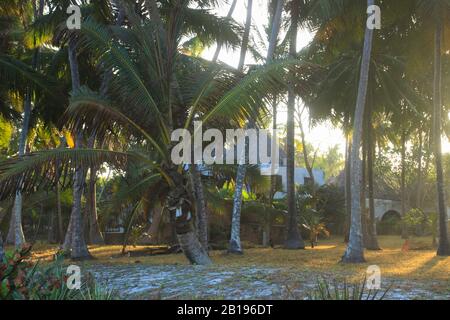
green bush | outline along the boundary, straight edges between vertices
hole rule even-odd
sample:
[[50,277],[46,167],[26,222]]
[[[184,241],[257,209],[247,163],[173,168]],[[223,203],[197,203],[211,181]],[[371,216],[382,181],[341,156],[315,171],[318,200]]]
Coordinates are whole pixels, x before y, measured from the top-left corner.
[[31,259],[31,245],[25,245],[21,249],[10,252],[6,252],[4,259],[0,264],[0,299],[5,300],[108,300],[115,299],[116,295],[114,291],[102,288],[96,284],[92,276],[87,275],[87,281],[83,282],[79,290],[73,289],[72,290],[67,287],[67,280],[66,269],[64,265],[64,259],[63,255],[56,255],[55,260],[49,264],[41,265],[38,263],[33,263]]

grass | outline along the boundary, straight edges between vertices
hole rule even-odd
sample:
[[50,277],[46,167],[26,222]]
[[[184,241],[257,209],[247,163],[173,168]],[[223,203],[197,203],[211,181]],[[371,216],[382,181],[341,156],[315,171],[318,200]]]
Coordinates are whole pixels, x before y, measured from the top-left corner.
[[[403,279],[420,280],[430,280],[443,281],[445,285],[449,286],[450,264],[450,257],[437,257],[435,249],[431,247],[431,238],[415,238],[410,246],[410,250],[405,252],[401,249],[404,242],[399,236],[380,236],[379,241],[383,251],[365,251],[366,263],[353,265],[338,263],[345,249],[345,245],[341,238],[335,237],[320,241],[319,245],[312,249],[308,247],[304,250],[286,250],[281,248],[253,248],[245,249],[244,255],[230,255],[222,251],[212,251],[210,255],[215,265],[234,267],[249,266],[255,266],[280,267],[289,272],[311,272],[335,275],[351,276],[363,274],[369,265],[378,265],[381,269],[383,276]],[[138,263],[152,265],[177,264],[183,265],[188,263],[183,254],[152,255],[144,254],[152,247],[146,246],[129,247],[126,249],[132,252],[131,256],[120,254],[122,247],[118,245],[106,245],[104,246],[89,246],[90,251],[95,259],[86,263],[91,264],[131,264]],[[34,245],[33,258],[46,260],[51,259],[58,246],[38,243]],[[415,246],[421,250],[414,250]]]

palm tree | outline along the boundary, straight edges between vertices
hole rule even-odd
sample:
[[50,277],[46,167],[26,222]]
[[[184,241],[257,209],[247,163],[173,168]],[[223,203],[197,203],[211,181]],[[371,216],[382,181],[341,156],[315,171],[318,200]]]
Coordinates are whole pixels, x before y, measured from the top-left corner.
[[[347,248],[342,258],[342,262],[349,263],[355,263],[364,262],[364,249],[361,222],[361,192],[362,170],[360,156],[360,151],[363,132],[363,127],[366,98],[369,76],[370,62],[371,56],[373,35],[374,31],[366,26],[362,59],[359,83],[357,102],[356,102],[352,143],[351,165],[352,169],[351,174],[351,192],[352,196],[351,205],[351,223],[349,241]],[[367,7],[374,5],[374,0],[367,0]]]
[[437,255],[442,256],[446,256],[450,255],[450,245],[448,237],[447,223],[448,219],[445,201],[445,191],[442,161],[441,139],[442,129],[442,54],[444,43],[443,38],[444,29],[448,27],[448,19],[450,11],[450,2],[447,0],[440,0],[432,1],[418,0],[417,5],[420,20],[424,26],[433,31],[434,35],[434,71],[433,94],[433,124],[432,135],[433,139],[432,144],[435,161],[436,173],[437,205],[439,216],[439,242],[437,251]]
[[[242,254],[243,250],[242,249],[240,237],[240,222],[242,202],[242,194],[244,183],[245,183],[246,167],[245,163],[238,165],[236,177],[236,184],[235,193],[233,199],[233,204],[231,228],[230,239],[228,250],[229,253],[233,253]],[[244,32],[240,55],[240,59],[238,65],[238,70],[242,72],[244,67],[245,59],[248,48],[252,14],[253,0],[248,0],[247,5],[247,15]],[[245,161],[245,150],[244,155],[240,155],[239,158],[243,158]]]
[[437,256],[450,256],[450,245],[448,237],[447,223],[448,219],[447,214],[447,208],[445,204],[445,191],[442,161],[441,138],[442,106],[442,95],[441,91],[442,87],[442,69],[441,54],[443,39],[443,21],[444,17],[439,13],[446,12],[450,9],[449,1],[439,1],[441,5],[436,7],[438,15],[436,20],[435,39],[434,65],[433,116],[433,141],[436,171],[436,180],[439,216],[439,240],[437,252]]
[[[245,164],[240,164],[238,167],[236,177],[236,186],[233,201],[232,224],[230,242],[228,250],[231,253],[242,253],[242,249],[240,239],[240,218],[242,202],[242,192],[245,180],[246,170]],[[276,47],[279,32],[281,25],[281,19],[284,2],[284,0],[277,0],[276,7],[272,23],[266,60],[266,64],[269,64],[273,59]],[[249,122],[249,128],[255,125],[251,122]],[[241,58],[242,56],[242,50],[241,52]]]
[[[105,162],[112,166],[125,171],[129,168],[138,167],[145,172],[139,184],[146,182],[164,192],[165,203],[171,215],[175,218],[177,237],[183,251],[191,263],[206,264],[212,263],[206,251],[200,243],[192,224],[192,207],[187,186],[187,173],[183,164],[172,163],[171,156],[176,150],[171,138],[175,128],[180,127],[194,132],[194,119],[206,124],[213,121],[220,121],[228,124],[241,123],[251,118],[259,120],[259,115],[265,111],[264,104],[267,100],[268,92],[282,92],[286,90],[285,79],[288,72],[294,71],[299,74],[311,72],[311,65],[292,60],[277,62],[254,70],[246,75],[222,65],[212,65],[202,60],[178,51],[180,39],[194,30],[199,38],[206,28],[198,23],[199,13],[205,14],[204,19],[221,25],[224,21],[201,10],[190,8],[188,2],[176,7],[163,1],[161,11],[165,16],[157,26],[127,7],[128,28],[108,28],[89,19],[83,23],[80,38],[83,48],[97,54],[103,72],[115,71],[106,94],[102,95],[86,87],[72,93],[71,101],[64,117],[67,127],[76,132],[82,128],[89,135],[95,132],[96,141],[114,141],[116,131],[126,137],[127,145],[116,141],[116,151],[101,149],[69,149],[45,151],[34,153],[21,160],[11,158],[0,164],[0,194],[4,197],[11,194],[11,190],[18,187],[18,178],[23,176],[25,183],[20,189],[25,192],[31,192],[38,182],[55,183],[55,173],[48,169],[57,161],[61,162],[62,173],[71,168],[98,166]],[[226,20],[218,35],[230,36],[225,31],[231,26]],[[186,31],[183,24],[188,18],[197,26]],[[303,80],[299,79],[299,85],[304,85]]]
[[[295,169],[295,111],[296,97],[292,85],[289,86],[287,108],[288,112],[287,119],[287,166],[286,170],[287,176],[287,206],[286,233],[286,240],[284,246],[288,249],[304,249],[305,246],[298,227],[298,214],[296,204]],[[289,48],[290,57],[295,57],[297,53],[297,33],[300,1],[291,1],[290,6],[291,22]]]
[[[15,195],[13,210],[10,222],[10,227],[7,238],[7,242],[14,243],[16,247],[20,247],[25,241],[22,225],[22,195],[19,189]],[[26,145],[30,122],[32,105],[32,100],[33,92],[31,87],[25,89],[26,90],[24,94],[23,115],[22,127],[20,135],[18,152],[20,157],[24,156],[26,149]],[[21,19],[25,29],[29,17],[23,12],[27,12],[31,5],[34,20],[43,14],[44,6],[44,0],[39,0],[37,5],[35,0],[33,1],[23,8],[22,7]],[[32,58],[32,69],[36,69],[38,60],[39,48],[33,49]],[[36,35],[34,35],[34,46],[36,46]]]
[[[83,166],[77,166],[74,173],[73,194],[73,205],[65,243],[64,243],[66,250],[70,250],[72,259],[85,259],[91,257],[84,239],[82,217],[82,198],[86,172]],[[72,93],[77,92],[80,88],[80,77],[79,73],[75,38],[69,39],[68,53],[72,83]],[[83,145],[83,138],[80,130],[76,132],[75,148],[81,148]]]

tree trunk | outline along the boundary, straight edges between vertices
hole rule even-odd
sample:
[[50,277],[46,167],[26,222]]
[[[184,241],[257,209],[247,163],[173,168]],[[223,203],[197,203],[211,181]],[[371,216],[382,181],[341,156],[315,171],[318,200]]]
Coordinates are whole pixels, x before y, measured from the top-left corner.
[[[228,250],[229,253],[243,254],[240,237],[240,224],[242,201],[242,192],[245,180],[246,171],[245,154],[248,150],[245,147],[243,155],[239,155],[240,162],[237,169],[236,178],[235,191],[233,199],[233,205],[230,240]],[[246,55],[248,48],[252,14],[253,0],[248,0],[247,7],[247,16],[245,26],[244,34],[241,47],[240,58],[238,65],[238,70],[243,71]]]
[[90,176],[88,188],[88,205],[87,203],[88,208],[89,228],[89,239],[91,244],[104,244],[104,242],[100,229],[98,221],[97,209],[96,192],[97,169],[91,166],[90,171]]
[[447,227],[448,221],[447,210],[445,202],[445,191],[442,160],[441,139],[442,104],[442,97],[441,88],[442,74],[441,49],[443,38],[443,29],[442,20],[439,20],[436,25],[435,40],[435,54],[434,77],[434,86],[433,103],[434,107],[433,118],[433,126],[434,148],[436,167],[436,180],[439,220],[439,240],[437,252],[437,256],[450,256],[450,247]]
[[[347,248],[342,258],[342,262],[347,263],[358,263],[365,262],[364,255],[364,251],[361,226],[361,205],[360,200],[362,183],[362,170],[360,158],[360,151],[363,134],[363,122],[368,84],[373,36],[373,30],[366,27],[364,42],[363,54],[361,62],[361,69],[359,83],[358,94],[355,111],[353,138],[351,161],[352,168],[351,175],[351,192],[352,196],[351,217],[351,223],[349,241]],[[374,0],[367,0],[368,6],[374,5]]]
[[416,208],[422,209],[422,205],[421,201],[422,195],[423,173],[423,169],[422,165],[423,159],[423,133],[421,127],[419,130],[419,140],[418,163],[417,173],[418,179],[417,177],[416,204]]
[[58,241],[59,243],[63,243],[64,237],[64,232],[62,216],[61,197],[61,192],[60,188],[59,181],[57,181],[56,190],[56,198],[58,226]]
[[54,243],[55,241],[55,230],[54,226],[55,218],[54,220],[55,214],[55,213],[53,209],[51,209],[49,213],[48,226],[47,242],[50,243]]
[[[71,258],[77,260],[90,258],[90,254],[87,247],[83,234],[82,215],[82,198],[86,172],[83,167],[78,166],[75,171],[74,175],[73,192],[73,203],[68,231],[68,235],[72,234],[66,242],[70,241],[70,245],[65,243],[66,247],[70,247],[71,253]],[[80,82],[75,40],[72,38],[69,42],[68,52],[70,67],[72,82],[72,91],[78,90],[80,86]],[[79,149],[82,145],[82,135],[79,131],[76,135],[75,147]]]
[[276,48],[279,31],[280,30],[282,13],[283,8],[285,0],[278,0],[277,3],[275,14],[273,20],[271,32],[269,42],[266,63],[270,63],[274,57],[274,53]]
[[169,172],[169,173],[174,183],[169,193],[167,202],[170,213],[175,217],[176,235],[181,248],[186,257],[192,264],[207,265],[212,264],[207,252],[198,239],[192,224],[192,205],[188,200],[189,198],[186,186],[187,185],[186,180],[182,174],[178,173],[176,169]]
[[349,238],[350,227],[351,221],[351,148],[352,150],[351,143],[351,139],[350,135],[346,132],[346,148],[345,171],[345,200],[346,214],[344,232],[344,242],[348,244]]
[[363,133],[367,133],[367,121],[365,121],[365,125],[363,131],[362,154],[363,159],[362,160],[362,177],[361,200],[361,221],[364,247],[367,247],[368,238],[367,213],[366,195],[367,181],[367,135]]
[[[22,224],[22,198],[21,191],[17,190],[14,202],[12,218],[14,216],[13,224],[9,225],[13,227],[14,233],[14,244],[16,248],[20,247],[25,241]],[[26,146],[31,114],[31,106],[32,92],[30,88],[27,88],[24,100],[24,114],[21,133],[20,135],[18,153],[19,157],[25,156],[26,151]],[[34,19],[38,18],[43,14],[44,6],[44,0],[39,0],[38,6],[36,8],[36,2],[33,1]],[[38,65],[39,48],[35,48],[33,53],[32,60],[32,68],[36,69]],[[8,233],[8,240],[12,240],[11,238]],[[34,39],[34,44],[36,44],[36,39]]]
[[240,222],[241,214],[242,198],[242,194],[246,172],[246,165],[239,165],[237,172],[235,188],[235,193],[233,199],[232,224],[231,222],[231,233],[228,251],[229,253],[233,253],[242,254],[243,252],[241,245],[240,234]]
[[208,221],[206,204],[203,186],[201,174],[198,165],[193,165],[191,171],[193,183],[196,205],[197,225],[197,229],[199,240],[202,245],[207,252],[208,250]]
[[0,263],[3,262],[4,254],[4,250],[3,237],[1,231],[0,232]]
[[369,102],[368,118],[367,151],[367,165],[368,169],[367,172],[368,188],[369,210],[369,218],[367,222],[368,232],[368,238],[366,242],[366,249],[371,250],[379,250],[381,249],[378,243],[376,228],[374,189],[374,156],[375,152],[374,133],[372,122],[372,115],[373,111],[371,102]]
[[[295,94],[291,84],[289,87],[287,109],[288,113],[287,118],[287,201],[286,237],[285,246],[286,249],[304,249],[305,245],[298,228],[298,213],[296,205],[295,167],[295,102]],[[294,4],[291,9],[291,25],[290,52],[291,57],[296,57],[298,11],[298,7]]]
[[149,230],[148,228],[148,232],[150,240],[150,244],[157,244],[159,240],[158,234],[160,223],[164,209],[163,207],[156,207],[151,211],[153,211],[152,216],[152,220]]
[[182,250],[187,258],[192,264],[203,265],[208,265],[212,264],[212,263],[207,253],[204,248],[199,241],[194,231],[192,230],[186,233],[178,234],[177,232],[177,237],[180,244]]
[[[404,129],[402,130],[401,143],[401,168],[402,166],[401,173],[401,218],[405,217],[406,213],[406,130]],[[404,239],[408,239],[409,237],[409,232],[407,227],[403,222],[402,224],[402,238]]]

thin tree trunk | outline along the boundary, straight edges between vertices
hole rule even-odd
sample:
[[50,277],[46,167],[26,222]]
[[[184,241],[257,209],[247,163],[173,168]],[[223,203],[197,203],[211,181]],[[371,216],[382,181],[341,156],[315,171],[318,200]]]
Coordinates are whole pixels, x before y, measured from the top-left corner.
[[[365,108],[370,66],[373,35],[373,30],[366,27],[364,42],[363,54],[362,58],[357,101],[356,103],[354,124],[352,150],[351,163],[352,167],[351,176],[351,192],[352,196],[351,223],[349,241],[347,248],[342,258],[342,262],[347,263],[358,263],[365,262],[362,230],[361,225],[361,204],[360,202],[362,182],[362,170],[360,158],[360,151],[363,134],[363,120]],[[368,0],[366,5],[370,6],[374,5],[374,0]]]
[[56,187],[56,199],[58,226],[58,242],[61,243],[63,242],[64,238],[64,232],[62,216],[61,197],[61,192],[59,182],[58,180]]
[[299,124],[300,133],[302,144],[302,151],[306,169],[307,169],[310,180],[312,191],[314,197],[315,191],[315,180],[313,170],[313,168],[309,160],[308,153],[308,148],[306,144],[305,132],[303,126],[302,119],[300,118],[298,122]]
[[49,212],[48,230],[47,239],[48,243],[54,243],[55,241],[55,234],[54,221],[55,213],[53,209]]
[[371,250],[379,250],[381,249],[378,243],[376,228],[375,206],[374,191],[374,156],[375,152],[374,133],[372,121],[372,116],[373,112],[372,108],[372,104],[373,103],[369,102],[368,118],[367,151],[367,169],[368,192],[369,206],[369,218],[367,224],[368,238],[366,242],[366,249]]
[[351,221],[351,148],[352,150],[351,143],[351,138],[349,134],[350,133],[346,133],[346,148],[345,171],[345,198],[346,214],[344,230],[344,242],[348,244],[349,238],[350,227]]
[[[247,142],[243,155],[239,155],[239,159],[245,161],[239,161],[242,162],[238,166],[236,177],[235,191],[233,199],[233,205],[230,240],[228,250],[229,253],[243,254],[240,236],[240,225],[242,201],[242,192],[245,180],[246,171],[245,154],[247,151]],[[253,0],[248,0],[247,7],[247,15],[243,39],[242,42],[240,54],[240,59],[238,65],[238,70],[243,71],[246,55],[248,48],[252,14]]]
[[3,237],[1,231],[0,232],[0,263],[3,262],[4,254],[4,250]]
[[439,220],[439,240],[437,252],[438,256],[450,256],[450,246],[448,236],[447,224],[448,222],[447,210],[445,202],[445,191],[442,160],[441,139],[442,104],[442,95],[441,91],[442,85],[442,74],[441,49],[443,38],[443,27],[442,20],[439,20],[436,25],[435,40],[435,54],[434,77],[434,92],[433,99],[434,109],[433,126],[434,148],[436,167],[436,180]]
[[232,224],[231,222],[231,233],[228,251],[229,253],[233,253],[242,254],[243,252],[241,244],[240,235],[240,221],[241,215],[242,197],[242,193],[245,179],[246,171],[246,165],[239,165],[237,172],[235,188],[235,193],[233,199]]
[[363,131],[362,154],[362,177],[361,200],[361,221],[364,247],[367,247],[368,238],[367,217],[366,190],[367,186],[367,147],[367,122],[366,120]]
[[[294,92],[291,83],[289,87],[287,109],[288,113],[287,118],[287,197],[287,207],[286,232],[286,239],[284,247],[287,249],[304,249],[305,246],[298,227],[298,213],[296,203],[295,169],[295,105],[296,101]],[[296,54],[297,40],[298,8],[297,3],[294,3],[291,8],[291,21],[290,56],[295,58]]]
[[274,53],[276,48],[281,22],[282,12],[285,0],[277,0],[277,4],[275,14],[273,20],[271,32],[269,42],[268,50],[267,54],[266,63],[270,63],[274,57]]
[[[273,244],[271,239],[273,220],[272,214],[270,209],[266,216],[267,218],[265,222],[265,228],[266,240],[263,239],[263,246],[268,247],[269,245],[273,247]],[[277,178],[272,173],[270,176],[270,188],[268,200],[268,205],[271,209],[273,206],[274,196],[276,192],[277,182]],[[272,105],[273,114],[272,125],[272,132],[276,132],[278,128],[277,123],[277,99],[274,95]]]
[[419,130],[419,140],[418,163],[418,167],[417,172],[418,170],[417,177],[418,175],[417,181],[417,185],[416,204],[416,208],[422,209],[421,199],[422,197],[423,172],[422,161],[423,163],[423,132],[421,127]]
[[88,201],[89,227],[89,238],[91,244],[104,244],[104,240],[100,231],[100,227],[98,221],[97,209],[96,190],[97,172],[96,168],[92,167],[90,169],[90,178],[88,188]]
[[[71,258],[76,260],[90,258],[90,254],[87,247],[83,234],[82,215],[82,197],[86,171],[79,165],[75,170],[73,188],[73,203],[71,215],[71,222],[69,225],[68,233],[71,233],[70,244],[71,254]],[[71,39],[69,42],[68,52],[72,82],[72,90],[74,91],[78,90],[80,86],[80,82],[75,40]],[[82,145],[82,135],[79,131],[76,135],[75,147],[79,149]]]
[[202,179],[201,174],[197,165],[193,165],[191,171],[196,204],[197,222],[197,229],[199,240],[202,245],[207,252],[208,250],[208,221],[206,205]]
[[[406,130],[404,129],[402,130],[401,143],[401,168],[402,166],[401,173],[401,218],[405,217],[406,213]],[[402,238],[406,240],[409,236],[409,232],[407,227],[403,222],[402,225]]]

